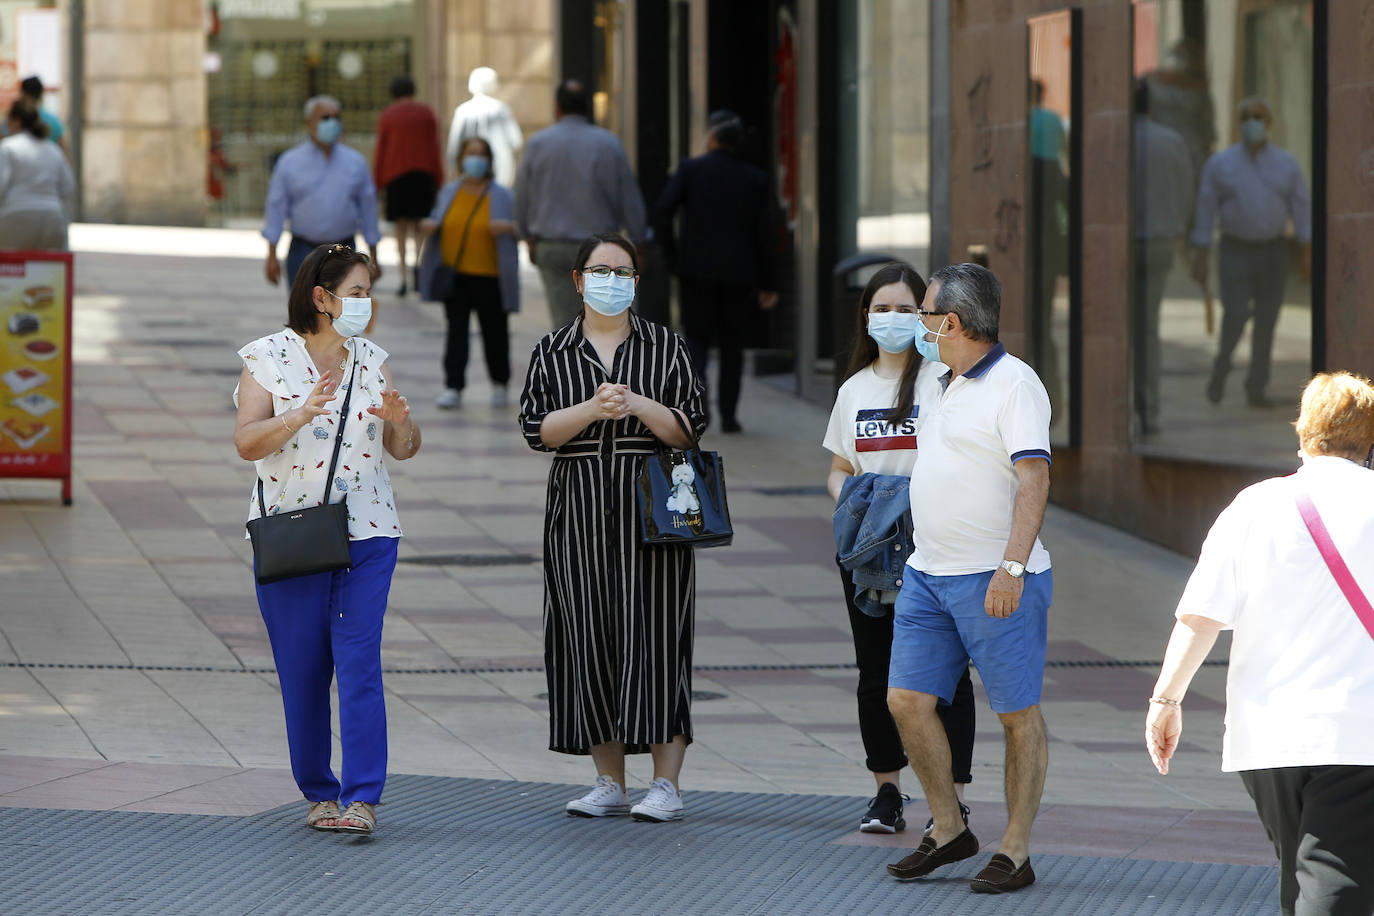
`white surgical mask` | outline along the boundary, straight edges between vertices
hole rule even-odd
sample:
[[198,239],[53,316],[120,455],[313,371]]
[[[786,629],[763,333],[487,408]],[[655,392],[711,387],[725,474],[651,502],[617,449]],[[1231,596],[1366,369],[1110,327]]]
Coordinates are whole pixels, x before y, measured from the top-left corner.
[[918,315],[913,312],[870,312],[868,319],[868,334],[884,351],[894,354],[904,354],[912,345],[919,330],[923,332]]
[[328,293],[341,301],[342,311],[340,315],[332,320],[334,330],[345,338],[357,336],[365,330],[372,317],[372,300],[368,298],[342,297]]
[[583,274],[583,299],[590,308],[607,317],[614,317],[626,311],[632,305],[635,295],[635,278],[621,278],[612,274],[604,278],[589,274]]

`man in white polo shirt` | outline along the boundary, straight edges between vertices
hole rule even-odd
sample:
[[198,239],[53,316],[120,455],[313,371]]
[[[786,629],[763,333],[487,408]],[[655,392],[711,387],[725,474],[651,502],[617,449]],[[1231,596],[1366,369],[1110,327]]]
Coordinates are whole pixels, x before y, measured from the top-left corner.
[[927,334],[918,334],[917,347],[927,359],[943,362],[950,370],[919,394],[918,449],[910,486],[915,545],[896,604],[888,703],[935,820],[917,850],[887,870],[899,880],[914,880],[942,866],[977,855],[980,843],[962,820],[950,768],[950,748],[935,710],[938,703],[950,703],[957,680],[971,659],[1005,731],[1008,824],[995,855],[970,884],[975,892],[999,893],[1023,888],[1036,880],[1029,859],[1029,833],[1040,802],[1048,758],[1045,725],[1039,709],[1052,587],[1049,556],[1037,538],[1048,498],[1050,403],[1045,389],[1033,370],[998,343],[1001,286],[991,271],[972,263],[944,267],[931,277],[920,313]]

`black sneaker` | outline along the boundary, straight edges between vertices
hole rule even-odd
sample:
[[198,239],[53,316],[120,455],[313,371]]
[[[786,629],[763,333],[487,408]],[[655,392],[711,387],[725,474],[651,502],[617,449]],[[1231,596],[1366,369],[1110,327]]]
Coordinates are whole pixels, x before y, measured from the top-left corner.
[[[960,811],[965,827],[968,827],[969,816],[971,812],[969,807],[960,802],[959,805]],[[928,834],[933,829],[934,823],[932,816],[927,823],[924,832]]]
[[910,800],[908,796],[901,793],[897,786],[891,783],[884,783],[879,789],[877,795],[872,799],[868,810],[861,820],[859,829],[863,832],[889,834],[904,830],[906,825],[903,815],[903,803]]

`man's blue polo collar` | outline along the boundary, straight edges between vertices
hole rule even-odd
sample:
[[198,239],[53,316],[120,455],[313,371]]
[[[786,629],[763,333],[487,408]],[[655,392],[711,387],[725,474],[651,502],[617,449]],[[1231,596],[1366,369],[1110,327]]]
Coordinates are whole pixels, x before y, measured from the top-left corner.
[[[962,377],[974,379],[980,378],[1007,353],[1004,346],[999,340],[989,351],[964,373]],[[952,369],[939,378],[943,388],[947,389],[953,378]]]
[[980,378],[1006,354],[1005,346],[999,341],[978,361],[962,375],[968,378]]

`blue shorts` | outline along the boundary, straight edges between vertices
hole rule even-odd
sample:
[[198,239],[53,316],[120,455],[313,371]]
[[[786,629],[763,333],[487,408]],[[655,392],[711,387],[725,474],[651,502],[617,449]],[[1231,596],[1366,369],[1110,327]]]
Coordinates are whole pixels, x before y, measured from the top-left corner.
[[994,572],[954,576],[933,576],[907,568],[895,606],[889,686],[938,696],[945,704],[951,702],[958,680],[970,661],[976,666],[994,713],[1016,712],[1040,702],[1046,651],[1048,610],[1052,599],[1052,571],[1025,575],[1025,586],[1017,610],[1008,618],[992,618],[985,610],[986,590]]

